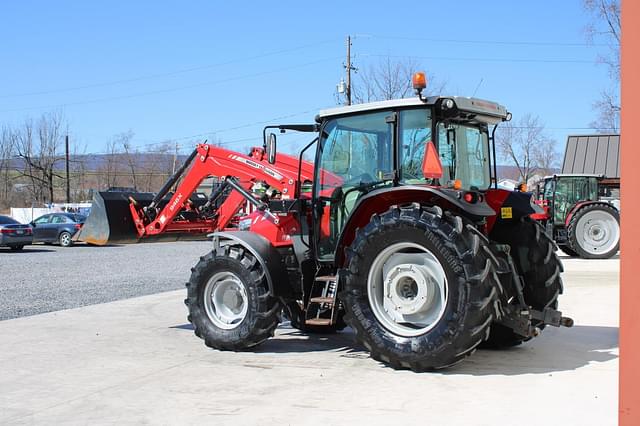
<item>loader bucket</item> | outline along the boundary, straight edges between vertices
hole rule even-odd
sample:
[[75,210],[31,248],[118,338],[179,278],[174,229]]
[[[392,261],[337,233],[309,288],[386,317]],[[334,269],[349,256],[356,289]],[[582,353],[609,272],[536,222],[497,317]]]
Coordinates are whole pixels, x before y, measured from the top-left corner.
[[148,205],[153,199],[153,193],[111,192],[96,192],[92,204],[91,211],[83,226],[75,236],[73,240],[82,241],[94,245],[120,244],[135,243],[139,240],[129,206],[129,197],[131,196],[142,206]]
[[[109,191],[95,193],[90,213],[83,226],[74,237],[74,241],[81,241],[93,245],[128,244],[142,242],[165,242],[183,240],[206,240],[206,233],[180,232],[168,232],[140,239],[137,233],[130,209],[130,197],[135,200],[139,208],[148,206],[154,198],[155,194],[147,192],[114,192]],[[190,198],[192,204],[199,207],[206,203],[207,197],[201,193],[193,193]],[[171,199],[171,192],[157,205],[161,208]],[[182,215],[188,217],[188,213]]]

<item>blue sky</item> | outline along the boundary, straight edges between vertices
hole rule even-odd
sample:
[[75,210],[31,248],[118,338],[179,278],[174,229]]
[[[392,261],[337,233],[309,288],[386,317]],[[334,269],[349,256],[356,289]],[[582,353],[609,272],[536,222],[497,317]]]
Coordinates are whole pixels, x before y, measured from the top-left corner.
[[[262,127],[268,122],[311,122],[318,109],[335,105],[335,87],[342,77],[346,34],[354,36],[352,51],[354,64],[361,69],[387,55],[416,58],[428,72],[447,83],[447,94],[470,96],[477,89],[476,96],[502,103],[518,118],[528,112],[539,116],[563,151],[567,134],[589,133],[585,128],[596,117],[591,106],[601,90],[611,86],[605,66],[596,64],[596,55],[607,48],[585,45],[584,27],[590,19],[579,0],[523,2],[507,1],[457,1],[277,2],[149,1],[127,2],[35,1],[5,2],[0,6],[2,66],[0,70],[0,124],[15,124],[53,109],[64,112],[73,139],[91,152],[103,152],[108,138],[131,129],[135,133],[133,144],[145,150],[166,139],[176,139],[185,153],[198,140],[215,137],[235,149],[260,143]],[[281,148],[292,152],[303,145],[305,137],[291,135],[280,139]]]

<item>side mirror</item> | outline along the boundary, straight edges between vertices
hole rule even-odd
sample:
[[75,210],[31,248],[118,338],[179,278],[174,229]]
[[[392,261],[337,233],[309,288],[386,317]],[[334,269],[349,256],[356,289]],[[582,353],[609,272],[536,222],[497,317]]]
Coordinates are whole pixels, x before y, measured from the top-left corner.
[[276,136],[274,133],[270,133],[268,137],[267,143],[266,146],[266,153],[268,161],[270,164],[274,164],[276,161]]

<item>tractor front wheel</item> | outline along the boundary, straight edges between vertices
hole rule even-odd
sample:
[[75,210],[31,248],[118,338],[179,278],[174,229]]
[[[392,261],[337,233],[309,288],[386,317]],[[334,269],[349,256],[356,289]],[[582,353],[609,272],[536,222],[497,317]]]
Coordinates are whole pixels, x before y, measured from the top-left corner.
[[355,330],[358,341],[370,351],[372,357],[395,368],[409,368],[415,371],[433,370],[455,364],[474,351],[477,346],[487,338],[490,325],[494,319],[498,284],[494,265],[487,255],[485,243],[461,217],[442,212],[439,208],[422,207],[416,204],[405,207],[393,207],[383,214],[373,216],[370,223],[358,231],[355,240],[347,251],[347,267],[341,299],[346,309],[345,321]]
[[239,246],[225,246],[201,258],[194,268],[187,284],[188,296],[185,302],[189,309],[188,320],[193,324],[196,335],[204,340],[207,346],[223,350],[240,350],[256,346],[272,336],[280,320],[281,305],[279,301],[270,295],[265,273],[256,258]]

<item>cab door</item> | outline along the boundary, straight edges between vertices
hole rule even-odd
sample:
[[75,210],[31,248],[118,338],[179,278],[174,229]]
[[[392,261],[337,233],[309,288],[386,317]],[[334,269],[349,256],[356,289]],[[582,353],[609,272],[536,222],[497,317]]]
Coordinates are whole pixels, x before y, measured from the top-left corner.
[[374,189],[391,183],[388,177],[392,170],[393,126],[387,119],[393,112],[383,111],[329,119],[323,126],[316,161],[316,172],[314,190],[314,236],[317,258],[321,261],[333,261],[337,241],[350,214],[360,197]]

